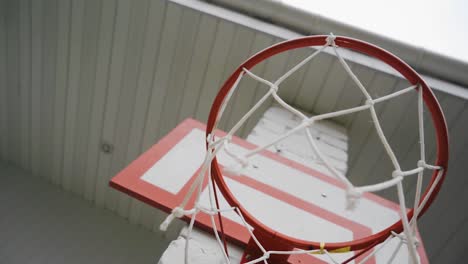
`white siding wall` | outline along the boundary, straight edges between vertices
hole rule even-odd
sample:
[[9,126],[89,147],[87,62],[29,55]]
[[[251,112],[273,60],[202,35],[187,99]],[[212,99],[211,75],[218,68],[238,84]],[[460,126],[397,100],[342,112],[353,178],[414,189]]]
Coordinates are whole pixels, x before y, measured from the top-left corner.
[[[111,177],[186,117],[194,117],[205,122],[216,91],[234,68],[252,54],[274,43],[299,34],[260,21],[211,7],[202,12],[204,4],[194,9],[166,0],[147,0],[137,1],[115,0],[85,1],[59,0],[0,0],[0,144],[0,157],[43,177],[93,202],[98,206],[110,209],[131,221],[154,229],[162,217],[148,206],[109,188],[107,183]],[[468,201],[468,194],[464,190],[468,183],[463,174],[468,169],[466,160],[468,112],[466,100],[443,92],[436,92],[446,113],[451,135],[451,167],[444,187],[438,200],[421,222],[422,233],[430,256],[435,260],[448,257],[452,248],[459,250],[460,241],[467,238],[468,212],[460,211],[455,201]],[[358,105],[364,98],[331,54],[325,53],[285,82],[279,94],[287,101],[309,112],[321,113]],[[392,170],[382,149],[375,148],[377,139],[368,114],[358,114],[337,119],[348,128],[350,142],[349,175],[357,183],[381,181],[387,175],[378,172]],[[377,109],[381,116],[385,131],[405,167],[412,166],[417,159],[416,114],[413,94],[397,99],[394,104],[380,104]],[[408,84],[383,65],[362,55],[344,52],[352,68],[374,96],[387,94]],[[221,125],[230,126],[267,90],[258,83],[246,80],[226,112],[227,118]],[[255,67],[254,72],[270,80],[275,79],[312,50],[300,49],[271,59]],[[271,102],[267,102],[239,134],[246,136]],[[107,154],[100,150],[102,142],[113,145],[113,153]],[[453,84],[432,81],[439,91]],[[459,229],[465,232],[447,232],[440,224]],[[429,157],[434,158],[434,145],[428,145]],[[392,197],[395,193],[385,192],[385,196]]]

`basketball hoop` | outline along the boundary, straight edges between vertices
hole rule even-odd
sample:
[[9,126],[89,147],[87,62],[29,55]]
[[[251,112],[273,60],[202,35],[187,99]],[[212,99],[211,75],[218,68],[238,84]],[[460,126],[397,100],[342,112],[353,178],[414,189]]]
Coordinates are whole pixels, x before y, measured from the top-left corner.
[[[220,214],[227,209],[219,208],[215,189],[219,189],[231,208],[229,209],[238,213],[252,237],[242,261],[254,263],[268,260],[272,263],[284,263],[290,255],[313,253],[330,255],[338,252],[359,251],[352,259],[379,245],[383,246],[391,237],[398,237],[407,244],[412,262],[418,262],[414,232],[417,219],[425,213],[439,192],[447,172],[448,158],[448,139],[447,128],[443,114],[438,102],[431,90],[419,74],[408,65],[390,52],[363,41],[347,37],[328,35],[306,37],[285,41],[265,49],[254,55],[238,67],[226,81],[219,91],[210,111],[206,133],[207,141],[207,155],[198,180],[194,182],[188,196],[192,196],[206,175],[210,175],[212,182],[211,191],[216,201],[216,207],[206,208],[183,209],[186,204],[182,204],[162,225],[162,229],[166,228],[172,218],[191,214],[193,220],[199,211],[213,215]],[[392,174],[392,179],[378,184],[355,187],[346,177],[329,166],[326,158],[320,156],[320,152],[314,145],[314,141],[308,134],[310,145],[338,180],[342,181],[348,191],[348,201],[351,208],[364,192],[372,192],[396,186],[400,203],[401,219],[375,234],[353,240],[339,242],[307,241],[284,234],[267,226],[246,210],[231,191],[224,178],[216,156],[219,151],[223,150],[237,161],[241,168],[249,165],[249,157],[253,156],[294,133],[305,129],[317,121],[346,114],[354,113],[360,111],[370,111],[380,139],[395,168]],[[281,82],[327,47],[331,47],[345,69],[367,99],[365,104],[352,108],[310,117],[306,117],[281,99],[276,93]],[[418,93],[419,132],[421,155],[420,160],[412,170],[402,171],[395,156],[382,131],[374,105],[414,90]],[[240,155],[229,151],[229,144],[232,136],[268,96],[273,97],[282,106],[303,119],[301,124],[270,144],[253,150],[246,154]],[[368,55],[384,62],[401,74],[412,86],[389,95],[378,98],[371,98],[364,87],[338,52],[338,48],[344,48]],[[226,106],[243,76],[248,76],[268,86],[270,90],[232,129],[225,137],[216,138],[215,131]],[[275,82],[268,81],[250,72],[254,66],[275,55],[287,51],[305,47],[320,47],[311,55],[295,66]],[[429,109],[436,133],[437,147],[437,157],[434,165],[427,164],[425,159],[423,119],[422,114],[424,105]],[[417,189],[414,208],[407,210],[404,201],[402,182],[404,178],[413,174],[418,177]],[[423,170],[433,170],[431,181],[421,196]],[[222,240],[214,230],[218,241]],[[189,228],[194,227],[192,221]]]

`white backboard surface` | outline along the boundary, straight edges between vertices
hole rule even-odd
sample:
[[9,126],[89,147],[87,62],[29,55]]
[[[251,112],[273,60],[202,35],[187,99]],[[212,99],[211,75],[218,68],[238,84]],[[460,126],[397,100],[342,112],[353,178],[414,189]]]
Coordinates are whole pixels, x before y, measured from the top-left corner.
[[[364,237],[380,231],[399,219],[398,208],[396,204],[371,194],[363,196],[356,209],[352,211],[346,209],[345,190],[327,172],[326,168],[313,162],[307,163],[307,157],[301,156],[304,151],[287,151],[288,144],[282,146],[283,150],[272,149],[265,155],[258,155],[253,158],[250,166],[238,176],[225,174],[227,184],[247,211],[269,227],[290,236],[313,241],[340,242]],[[204,125],[196,121],[188,119],[113,179],[111,185],[157,207],[167,212],[178,205],[201,165],[205,151],[205,136]],[[330,149],[330,154],[336,157],[336,164],[346,163],[346,135],[343,131],[330,125],[325,125],[313,133],[324,135],[325,140],[321,144]],[[233,212],[223,213],[224,221],[228,222],[232,230],[225,230],[229,237],[232,232],[232,242],[239,245],[247,242],[248,234],[238,215]],[[275,129],[279,129],[287,120],[288,116],[283,113],[282,117],[278,117],[278,109],[271,109],[259,123],[248,138],[249,141],[275,135],[260,131],[273,131],[268,126],[269,118],[276,113]],[[379,252],[367,263],[385,263],[400,241],[395,239]],[[249,143],[237,138],[232,150],[241,153],[254,145]],[[227,155],[221,151],[217,158],[222,167],[228,167],[236,163]],[[406,247],[401,247],[394,263],[406,263],[408,259]],[[210,226],[209,218],[201,216],[197,220],[199,229],[209,230]],[[199,200],[203,206],[211,207],[206,185]],[[338,261],[343,261],[355,254],[351,252],[339,254],[335,257]],[[423,263],[428,260],[422,246],[418,249]],[[178,251],[173,248],[168,250],[162,259],[168,263],[168,255]],[[220,208],[229,208],[228,203],[220,196]],[[203,247],[207,238],[195,234],[195,238],[205,241],[197,245]],[[328,257],[316,255],[315,257],[325,262],[329,261]],[[180,248],[183,238],[170,246]],[[207,253],[218,249],[208,246]],[[330,128],[334,132],[327,133]],[[179,255],[184,253],[182,248]],[[346,166],[341,168],[345,172]]]

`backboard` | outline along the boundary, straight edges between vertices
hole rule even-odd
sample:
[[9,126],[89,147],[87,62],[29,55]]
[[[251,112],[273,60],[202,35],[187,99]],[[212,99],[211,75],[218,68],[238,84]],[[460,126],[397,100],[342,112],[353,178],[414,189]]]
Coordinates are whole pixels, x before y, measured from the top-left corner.
[[[324,241],[342,241],[356,239],[378,232],[399,219],[398,206],[392,202],[370,193],[366,193],[355,210],[351,211],[345,208],[345,190],[342,184],[330,176],[320,164],[305,165],[305,162],[295,159],[280,149],[260,152],[252,161],[252,165],[238,176],[225,171],[224,175],[231,190],[250,213],[254,212],[256,218],[268,226],[294,237]],[[205,125],[193,119],[187,119],[112,179],[110,183],[112,187],[124,192],[167,213],[181,203],[202,164],[205,151]],[[250,237],[240,218],[233,212],[223,213],[224,231],[229,242],[242,247],[246,246]],[[395,240],[377,253],[366,263],[378,263],[388,260],[399,242]],[[206,215],[202,214],[197,216],[195,226],[201,230],[212,231],[211,219]],[[234,137],[235,148],[239,151],[255,148],[255,143]],[[408,259],[406,247],[402,247],[395,259],[395,263],[406,263]],[[218,162],[225,168],[233,164],[231,158],[221,152],[218,156]],[[300,261],[314,260],[320,263],[327,263],[327,257],[320,255],[308,255]],[[205,183],[200,202],[207,207],[211,204]],[[428,262],[422,242],[418,249],[422,264]],[[343,261],[352,256],[353,252],[338,254],[337,259]],[[258,167],[267,168],[271,171],[271,175],[256,172]],[[221,209],[229,206],[219,193]],[[194,196],[186,208],[194,207]],[[255,142],[255,134],[248,139]],[[220,135],[225,132],[219,131]]]

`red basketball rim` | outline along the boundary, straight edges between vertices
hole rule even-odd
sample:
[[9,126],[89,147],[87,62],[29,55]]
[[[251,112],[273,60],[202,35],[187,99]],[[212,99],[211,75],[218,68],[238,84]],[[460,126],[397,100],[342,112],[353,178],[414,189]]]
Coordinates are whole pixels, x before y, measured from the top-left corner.
[[[422,201],[427,196],[431,186],[436,185],[427,202],[418,216],[422,216],[436,197],[444,180],[447,171],[448,159],[448,136],[446,122],[440,106],[432,91],[418,73],[403,61],[391,53],[370,43],[347,37],[337,36],[335,40],[336,45],[369,55],[383,61],[401,74],[413,85],[419,84],[423,88],[424,102],[430,111],[436,132],[437,146],[437,156],[435,164],[444,168],[443,173],[437,184],[435,182],[439,171],[434,171],[430,182],[423,195]],[[254,55],[239,66],[225,82],[217,95],[211,108],[206,131],[207,136],[212,133],[221,105],[243,68],[250,69],[262,61],[279,53],[299,48],[315,46],[322,46],[326,44],[326,35],[304,37],[282,42],[267,48]],[[232,206],[238,207],[246,220],[255,230],[280,243],[284,243],[294,247],[308,250],[320,248],[320,242],[297,239],[278,232],[268,227],[251,215],[238,201],[229,189],[222,175],[221,170],[216,158],[212,162],[212,176],[228,203]],[[360,250],[384,241],[392,232],[400,233],[403,229],[402,221],[400,220],[385,229],[370,236],[349,241],[329,243],[325,243],[325,249],[331,250],[350,246],[350,250]],[[412,217],[414,208],[407,212],[408,220]]]

